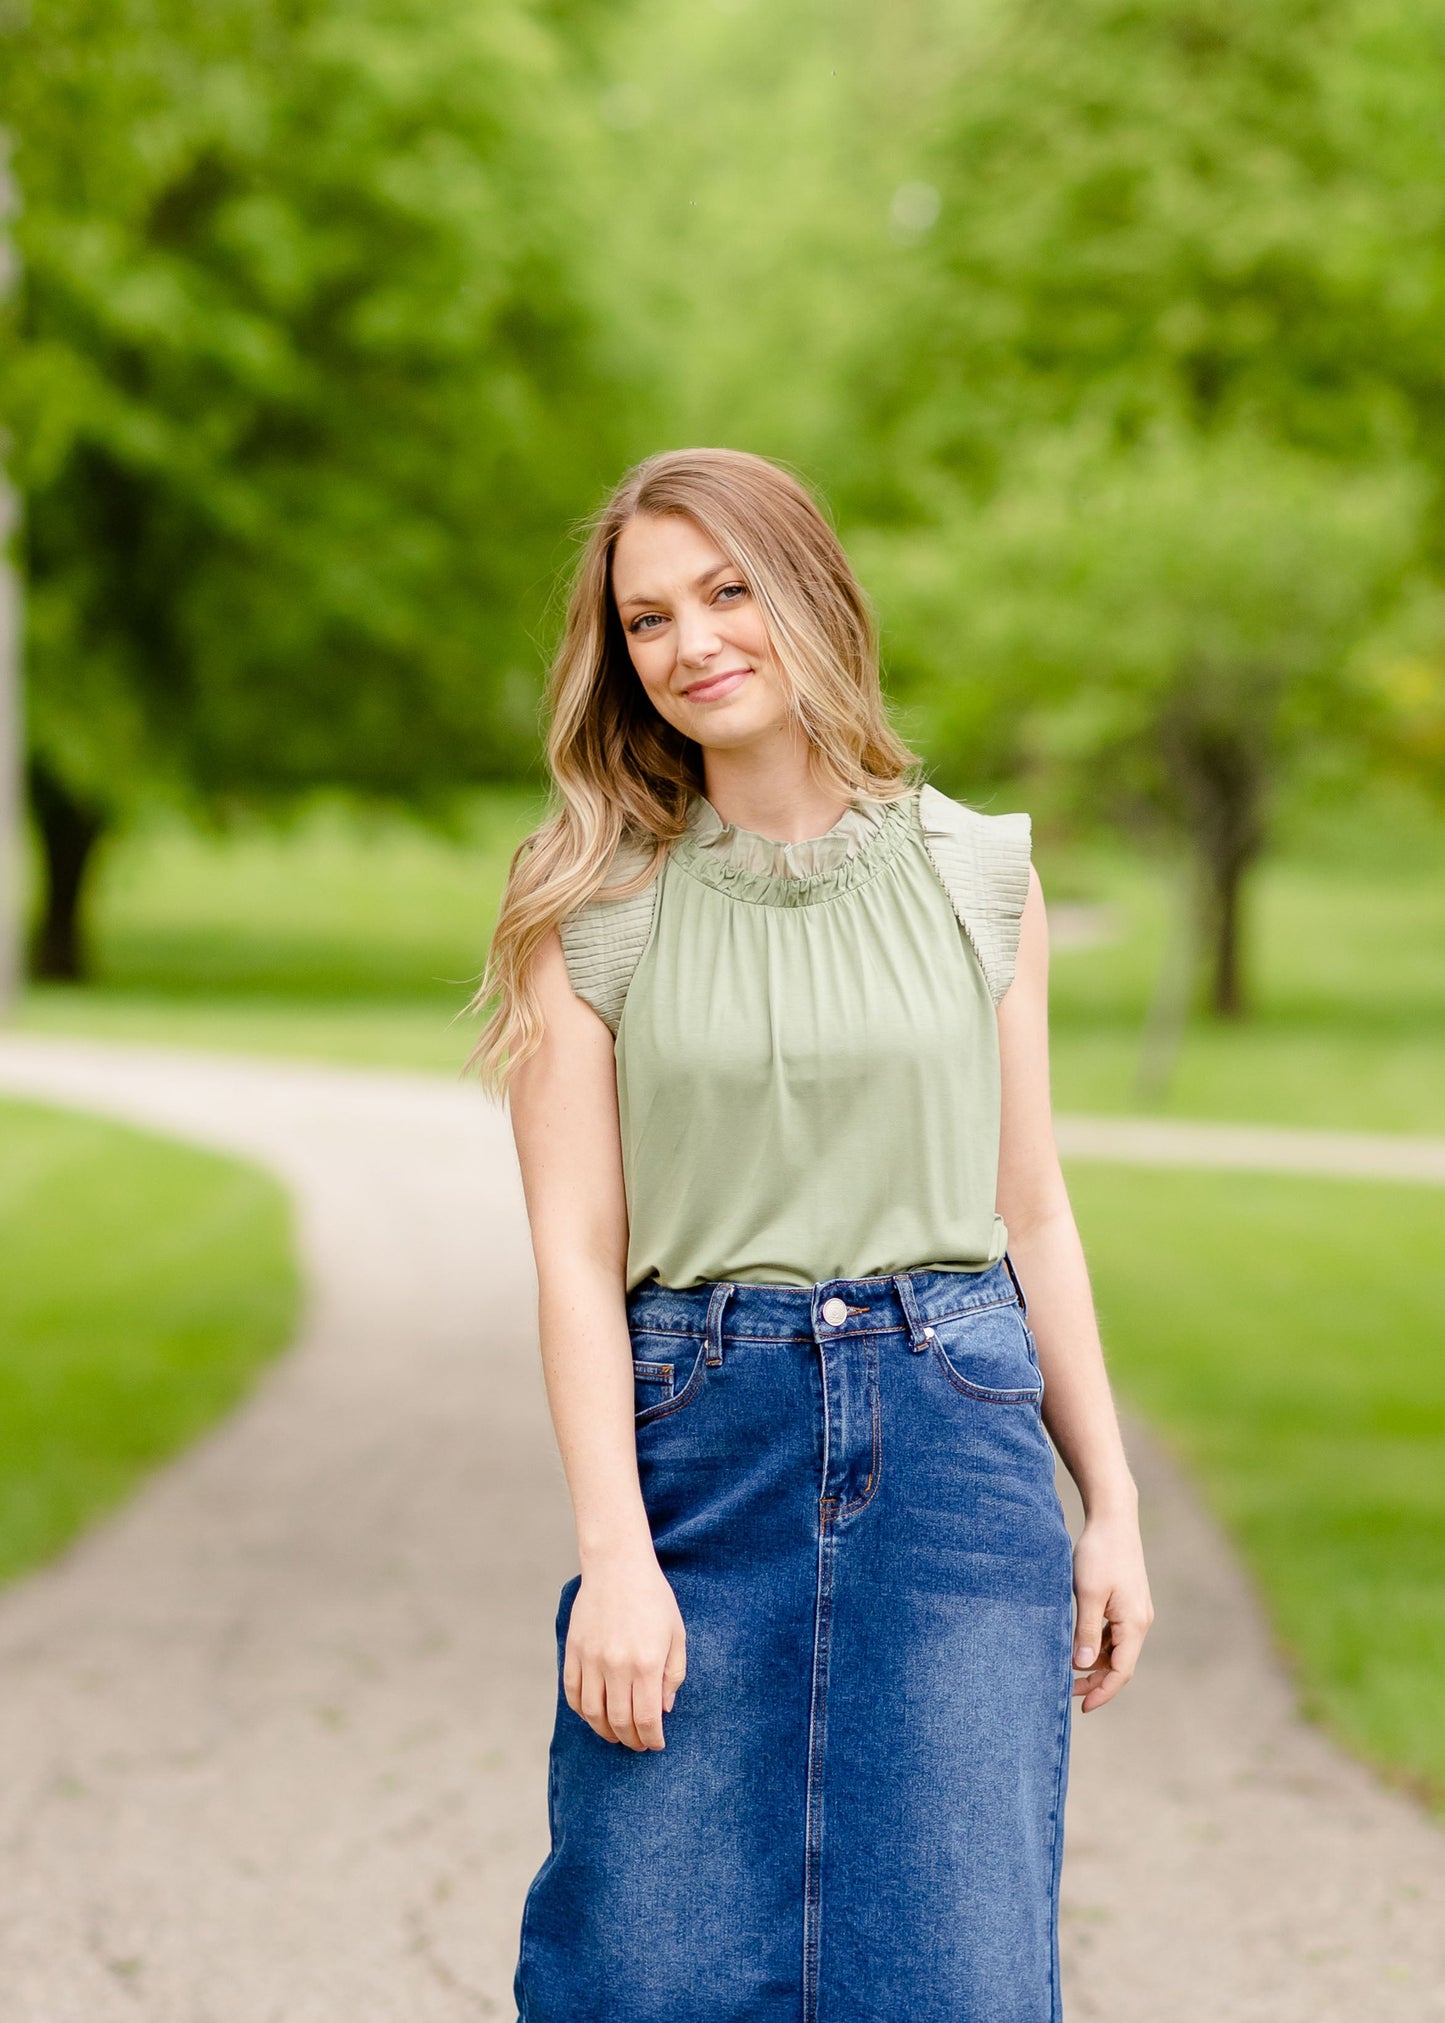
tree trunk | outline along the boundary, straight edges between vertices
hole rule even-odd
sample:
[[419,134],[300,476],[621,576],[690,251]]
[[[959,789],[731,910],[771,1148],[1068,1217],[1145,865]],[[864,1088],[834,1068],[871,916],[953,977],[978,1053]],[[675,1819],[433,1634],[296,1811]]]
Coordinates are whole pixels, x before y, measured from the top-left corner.
[[1201,912],[1209,963],[1208,1004],[1216,1018],[1241,1019],[1247,1011],[1242,973],[1242,899],[1248,860],[1237,854],[1202,864]]
[[1262,852],[1265,832],[1264,811],[1268,774],[1268,747],[1260,725],[1245,708],[1226,709],[1203,681],[1177,699],[1160,724],[1161,749],[1195,861],[1200,952],[1208,966],[1207,1005],[1216,1018],[1239,1019],[1248,1013],[1242,927],[1245,876]]
[[28,770],[30,803],[41,841],[45,879],[41,910],[32,939],[31,970],[36,979],[73,982],[83,981],[90,972],[84,930],[84,906],[87,875],[93,863],[95,849],[108,824],[108,811],[75,795],[43,761],[33,760]]
[[[21,674],[20,583],[18,573],[8,554],[0,552],[0,1020],[11,1014],[23,986],[23,868],[25,839],[22,755],[23,745]],[[0,477],[0,550],[8,540],[14,511],[12,494]]]

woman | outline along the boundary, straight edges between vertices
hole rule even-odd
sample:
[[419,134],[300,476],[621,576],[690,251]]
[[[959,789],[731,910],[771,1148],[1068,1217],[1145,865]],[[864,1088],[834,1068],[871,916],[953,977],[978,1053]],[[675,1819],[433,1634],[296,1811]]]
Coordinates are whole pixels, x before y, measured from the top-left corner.
[[[515,1994],[523,2023],[1039,2023],[1058,2017],[1057,1894],[1071,1686],[1091,1712],[1127,1683],[1151,1616],[1131,1482],[1102,1362],[1086,1269],[1052,1141],[1046,1042],[1046,923],[1024,815],[983,816],[928,787],[885,718],[869,611],[831,529],[805,490],[774,464],[737,452],[696,449],[653,457],[630,473],[592,526],[552,678],[549,758],[559,805],[516,855],[479,1003],[499,999],[477,1053],[490,1087],[508,1089],[539,1279],[539,1327],[548,1394],[576,1517],[581,1573],[562,1590],[549,1801],[552,1846],[525,1905]],[[1045,1424],[1082,1494],[1087,1524],[1071,1554]]]

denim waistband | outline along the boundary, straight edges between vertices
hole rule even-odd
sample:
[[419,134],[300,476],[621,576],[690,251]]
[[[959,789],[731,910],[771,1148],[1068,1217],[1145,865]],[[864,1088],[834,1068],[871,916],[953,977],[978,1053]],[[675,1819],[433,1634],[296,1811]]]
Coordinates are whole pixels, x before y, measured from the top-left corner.
[[[726,1339],[786,1342],[903,1330],[916,1337],[927,1323],[941,1322],[981,1308],[1017,1302],[1026,1314],[1027,1306],[1011,1259],[1007,1256],[978,1272],[919,1269],[884,1276],[823,1281],[811,1286],[777,1285],[719,1281],[682,1289],[645,1283],[627,1296],[629,1325],[652,1331],[701,1335],[718,1333]],[[838,1300],[848,1310],[835,1321]]]

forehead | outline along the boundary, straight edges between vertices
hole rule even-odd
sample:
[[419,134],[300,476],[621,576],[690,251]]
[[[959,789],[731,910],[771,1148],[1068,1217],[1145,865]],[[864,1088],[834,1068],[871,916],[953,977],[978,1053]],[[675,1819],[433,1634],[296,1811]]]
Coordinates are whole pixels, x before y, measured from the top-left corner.
[[694,521],[680,514],[637,514],[623,526],[614,545],[612,575],[614,594],[619,604],[635,598],[651,598],[663,592],[694,587],[698,579],[731,565],[717,542]]

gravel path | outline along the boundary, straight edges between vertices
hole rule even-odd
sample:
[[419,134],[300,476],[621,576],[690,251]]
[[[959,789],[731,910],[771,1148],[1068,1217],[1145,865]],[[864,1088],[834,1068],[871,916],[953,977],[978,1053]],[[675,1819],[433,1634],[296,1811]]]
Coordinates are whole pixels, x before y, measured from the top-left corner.
[[[552,1693],[551,1623],[556,1589],[572,1569],[569,1525],[532,1346],[534,1282],[506,1120],[472,1092],[432,1079],[9,1036],[0,1038],[0,1089],[108,1113],[256,1158],[281,1174],[295,1195],[312,1296],[302,1336],[241,1409],[50,1567],[0,1594],[0,2018],[13,2023],[512,2023],[509,1986],[519,1898],[545,1844],[543,1767]],[[1422,2023],[1445,2016],[1445,1836],[1296,1719],[1253,1601],[1227,1550],[1154,1444],[1133,1430],[1160,1611],[1147,1669],[1120,1705],[1077,1726],[1065,1911],[1070,2023]]]

